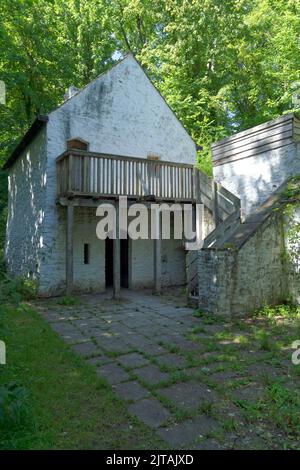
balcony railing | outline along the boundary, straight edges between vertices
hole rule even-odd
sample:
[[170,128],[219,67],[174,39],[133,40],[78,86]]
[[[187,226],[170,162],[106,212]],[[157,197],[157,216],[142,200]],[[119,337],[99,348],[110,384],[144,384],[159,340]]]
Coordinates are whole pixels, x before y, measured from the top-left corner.
[[194,200],[193,181],[193,165],[174,163],[127,157],[72,151],[64,154],[57,159],[57,171],[58,195],[99,196],[111,197],[118,195],[125,195],[136,198],[151,196],[162,199],[181,200]]
[[165,200],[201,202],[214,214],[216,225],[225,219],[240,207],[240,200],[235,196],[192,165],[162,161],[103,154],[77,150],[69,150],[57,158],[57,197],[115,197],[119,195],[125,195],[132,198],[139,198],[153,197],[159,200]]

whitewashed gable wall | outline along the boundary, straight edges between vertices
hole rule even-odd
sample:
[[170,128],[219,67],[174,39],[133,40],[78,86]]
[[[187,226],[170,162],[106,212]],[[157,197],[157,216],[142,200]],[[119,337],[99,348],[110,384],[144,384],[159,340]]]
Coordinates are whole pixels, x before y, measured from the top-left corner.
[[[194,142],[149,80],[133,57],[129,56],[103,76],[101,76],[59,108],[50,113],[47,128],[47,189],[46,214],[44,235],[48,249],[48,254],[41,268],[42,272],[40,290],[43,292],[60,289],[65,283],[65,218],[63,210],[58,210],[55,200],[56,192],[56,157],[66,150],[66,140],[73,137],[79,137],[89,142],[91,151],[146,158],[148,154],[159,154],[162,160],[185,163],[194,163],[196,158],[196,150]],[[76,263],[74,276],[80,284],[80,267],[80,263]],[[99,240],[92,237],[91,250],[97,250]],[[89,222],[89,230],[96,230],[96,217]],[[86,238],[91,238],[91,234],[86,233]],[[80,251],[76,239],[75,246]],[[152,259],[148,261],[152,264]]]

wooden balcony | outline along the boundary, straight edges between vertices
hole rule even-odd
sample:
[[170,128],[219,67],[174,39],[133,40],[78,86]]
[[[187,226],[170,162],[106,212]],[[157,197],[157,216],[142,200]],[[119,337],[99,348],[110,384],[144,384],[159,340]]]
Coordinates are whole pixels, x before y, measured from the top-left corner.
[[[99,204],[99,199],[114,199],[123,194],[134,200],[167,201],[201,203],[212,213],[215,227],[231,216],[233,219],[240,210],[240,200],[212,179],[197,169],[192,165],[145,159],[95,153],[85,150],[69,149],[56,159],[57,171],[57,201],[62,205],[67,206],[66,240],[67,244],[66,259],[66,284],[68,293],[72,292],[73,280],[73,238],[74,206],[94,206]],[[118,298],[120,291],[120,241],[117,237],[114,241],[114,296]],[[160,291],[160,283],[161,255],[160,240],[155,240],[155,291]],[[191,275],[188,280],[189,293],[193,290],[196,284],[196,259],[194,251],[188,261],[192,267],[190,271]]]
[[151,197],[162,200],[191,201],[196,199],[194,184],[194,167],[191,165],[129,157],[102,154],[83,151],[64,152],[57,160],[57,197],[67,196],[94,197],[102,197],[109,198],[124,195],[136,199]]
[[70,198],[74,197],[93,198],[115,198],[120,195],[125,195],[129,198],[139,200],[148,198],[158,200],[184,202],[201,202],[214,214],[216,225],[224,220],[235,211],[240,208],[240,200],[207,175],[196,169],[193,165],[121,156],[96,153],[80,150],[68,150],[57,158],[57,198]]

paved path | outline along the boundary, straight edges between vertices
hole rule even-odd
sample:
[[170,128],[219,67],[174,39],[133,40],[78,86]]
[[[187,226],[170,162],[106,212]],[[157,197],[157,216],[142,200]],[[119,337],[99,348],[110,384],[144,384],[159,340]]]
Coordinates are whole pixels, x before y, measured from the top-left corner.
[[[215,396],[206,385],[192,380],[195,371],[191,368],[185,369],[188,365],[184,354],[199,348],[193,342],[186,339],[185,334],[200,322],[193,315],[193,309],[182,306],[184,297],[177,297],[177,290],[167,296],[158,297],[144,292],[123,291],[122,300],[118,302],[111,300],[110,294],[82,296],[80,305],[47,307],[41,309],[45,318],[51,322],[52,328],[62,336],[66,342],[70,343],[75,351],[97,367],[97,372],[108,381],[119,396],[128,402],[129,411],[150,427],[156,428],[159,435],[171,447],[182,447],[197,444],[198,438],[217,427],[217,422],[203,414],[194,420],[189,418],[190,412],[203,403],[213,401]],[[184,381],[183,370],[189,371],[189,382]],[[174,377],[176,373],[183,374],[177,383]],[[183,419],[179,416],[182,409]]]
[[[158,297],[145,292],[133,292],[126,289],[120,302],[113,301],[110,294],[81,296],[79,305],[65,306],[59,305],[55,299],[49,302],[40,302],[39,307],[44,317],[51,323],[52,327],[74,350],[97,368],[97,373],[111,384],[116,394],[128,403],[129,411],[147,425],[155,429],[160,438],[164,440],[170,448],[195,449],[241,448],[253,445],[251,435],[242,437],[240,431],[236,433],[237,428],[247,431],[234,400],[241,399],[238,395],[227,400],[223,384],[237,381],[233,393],[248,393],[247,400],[258,400],[262,391],[256,384],[241,388],[243,383],[249,382],[249,374],[235,370],[236,361],[234,357],[241,363],[246,354],[237,349],[241,345],[215,339],[229,327],[226,322],[221,324],[208,322],[196,316],[194,310],[185,306],[184,295],[179,296],[177,291]],[[226,368],[222,362],[222,355],[227,347],[227,356]]]

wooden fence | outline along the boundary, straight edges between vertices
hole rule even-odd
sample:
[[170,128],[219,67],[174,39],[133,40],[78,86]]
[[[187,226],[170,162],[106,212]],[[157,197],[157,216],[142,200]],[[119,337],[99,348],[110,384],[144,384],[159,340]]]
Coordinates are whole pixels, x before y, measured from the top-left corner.
[[240,200],[212,179],[191,165],[162,161],[156,161],[138,158],[77,151],[68,151],[57,158],[57,196],[62,197],[82,196],[87,197],[115,197],[119,195],[126,195],[133,198],[140,198],[151,196],[163,200],[202,202],[214,215],[216,225],[223,221],[240,206]]
[[119,195],[125,195],[138,198],[149,196],[154,196],[158,199],[191,201],[194,197],[193,184],[193,166],[189,165],[118,156],[94,154],[69,153],[57,159],[58,195],[105,196],[109,197]]
[[[82,150],[74,150],[66,152],[57,158],[57,194],[58,198],[87,197],[103,197],[107,198],[122,195],[138,199],[152,197],[158,200],[198,203],[202,203],[213,215],[216,228],[205,240],[205,246],[214,245],[219,237],[224,235],[236,224],[240,214],[240,200],[214,180],[191,165],[122,156],[93,153]],[[197,269],[197,251],[187,252],[186,263],[187,290],[195,299],[198,290]]]

